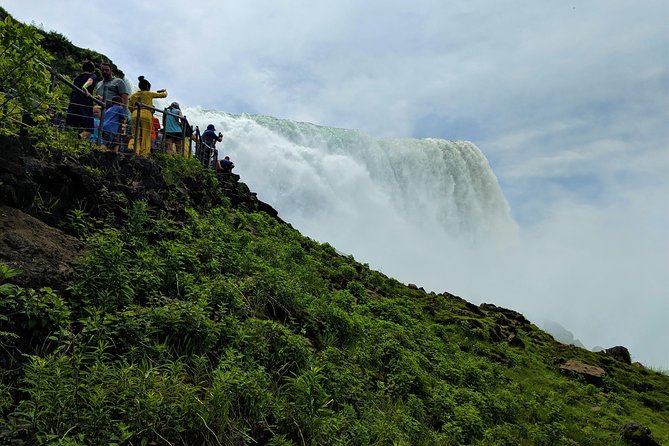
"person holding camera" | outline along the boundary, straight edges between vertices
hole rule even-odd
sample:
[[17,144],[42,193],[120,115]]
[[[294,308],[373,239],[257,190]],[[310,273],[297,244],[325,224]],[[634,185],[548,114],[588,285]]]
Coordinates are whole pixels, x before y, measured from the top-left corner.
[[209,124],[206,130],[202,133],[201,138],[203,153],[203,162],[205,167],[211,167],[211,158],[214,153],[215,149],[216,143],[222,141],[223,135],[220,131],[216,135],[216,130],[213,124]]
[[[138,110],[137,103],[139,102],[146,106],[153,107],[153,98],[164,98],[168,95],[167,90],[163,89],[154,92],[150,91],[151,85],[149,81],[144,78],[144,76],[139,76],[139,90],[131,95],[128,101],[128,106],[132,113],[132,136],[130,144],[134,149],[136,154],[144,156],[149,156],[151,149],[151,139],[153,111],[148,108],[142,107],[138,117]],[[137,119],[139,119],[139,125],[135,124]]]

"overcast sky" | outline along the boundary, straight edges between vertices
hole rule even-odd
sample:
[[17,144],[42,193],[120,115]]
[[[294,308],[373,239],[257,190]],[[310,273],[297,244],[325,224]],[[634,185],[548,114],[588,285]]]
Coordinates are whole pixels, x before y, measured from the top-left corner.
[[[362,0],[313,1],[299,0],[190,1],[143,2],[120,0],[107,4],[66,0],[2,0],[2,6],[18,20],[62,33],[78,46],[90,48],[109,56],[133,82],[142,74],[157,88],[167,88],[173,101],[230,112],[262,114],[325,125],[362,130],[373,136],[423,137],[469,140],[477,144],[490,161],[521,230],[538,239],[549,236],[556,263],[571,261],[560,255],[563,245],[601,250],[592,260],[603,276],[633,269],[625,283],[630,301],[611,303],[628,306],[650,298],[662,350],[657,363],[669,369],[669,210],[669,2],[665,0],[518,1]],[[601,264],[607,257],[618,259],[615,267]]]

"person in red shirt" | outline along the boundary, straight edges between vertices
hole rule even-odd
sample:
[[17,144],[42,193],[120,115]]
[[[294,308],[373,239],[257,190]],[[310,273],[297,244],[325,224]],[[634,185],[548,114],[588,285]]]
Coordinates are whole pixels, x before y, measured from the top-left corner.
[[159,150],[161,141],[161,126],[160,121],[155,115],[152,119],[151,140],[152,148],[152,152],[156,152]]

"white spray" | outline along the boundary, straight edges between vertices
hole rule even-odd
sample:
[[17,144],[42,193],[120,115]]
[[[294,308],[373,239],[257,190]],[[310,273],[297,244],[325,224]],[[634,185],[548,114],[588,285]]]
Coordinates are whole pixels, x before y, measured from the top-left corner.
[[[189,119],[203,127],[211,123],[225,134],[219,156],[229,155],[236,165],[235,171],[261,199],[277,209],[281,217],[306,235],[322,242],[328,242],[337,248],[401,280],[410,281],[437,291],[446,291],[442,276],[451,276],[443,259],[435,264],[434,252],[454,253],[483,244],[503,246],[516,241],[516,229],[507,204],[486,158],[473,143],[430,139],[375,139],[359,131],[326,127],[263,116],[230,114],[193,108],[184,110]],[[424,265],[424,274],[415,274],[417,263]]]

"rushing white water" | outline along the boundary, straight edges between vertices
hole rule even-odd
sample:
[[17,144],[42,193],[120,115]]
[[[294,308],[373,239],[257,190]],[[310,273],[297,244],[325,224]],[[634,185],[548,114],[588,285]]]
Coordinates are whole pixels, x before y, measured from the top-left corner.
[[[446,274],[445,265],[427,265],[427,255],[434,262],[433,252],[451,252],[487,244],[498,246],[513,243],[516,237],[516,227],[495,176],[482,152],[473,143],[432,139],[375,139],[360,131],[332,128],[256,115],[233,115],[218,111],[204,111],[196,108],[184,110],[189,120],[203,127],[211,123],[226,136],[220,146],[220,156],[229,155],[236,165],[235,171],[261,199],[277,209],[281,217],[312,238],[325,242],[401,280],[417,283],[444,292],[445,287],[440,278]],[[425,263],[423,273],[415,274],[416,263]]]

